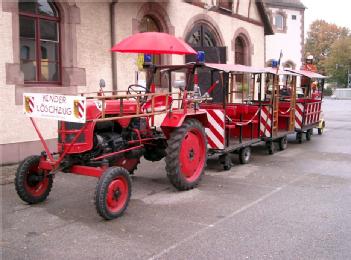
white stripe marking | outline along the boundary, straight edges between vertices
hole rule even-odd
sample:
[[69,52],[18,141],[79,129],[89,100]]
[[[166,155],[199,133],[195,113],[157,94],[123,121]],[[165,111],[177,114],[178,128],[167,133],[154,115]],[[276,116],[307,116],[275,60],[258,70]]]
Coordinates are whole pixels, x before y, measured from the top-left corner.
[[237,215],[248,210],[249,209],[255,206],[271,197],[275,194],[281,191],[291,185],[299,181],[304,178],[305,178],[306,175],[302,175],[285,184],[281,186],[276,188],[270,192],[266,194],[252,202],[230,213],[230,214],[223,218],[193,233],[187,237],[182,240],[176,242],[172,245],[167,248],[166,248],[157,254],[150,257],[148,260],[152,260],[159,259],[165,255],[169,253],[173,250],[184,244],[190,244],[190,242],[194,241],[196,237],[197,237],[216,226],[228,220],[233,218]]
[[209,124],[210,122],[211,127],[212,127],[217,130],[220,135],[224,137],[224,128],[221,127],[209,113],[207,113]]
[[212,147],[210,148],[214,148],[223,149],[224,147],[224,146],[213,133],[209,128],[205,128],[205,131],[207,136],[216,146],[217,147]]
[[211,111],[215,112],[216,115],[220,118],[223,123],[224,121],[224,114],[221,110],[215,109]]

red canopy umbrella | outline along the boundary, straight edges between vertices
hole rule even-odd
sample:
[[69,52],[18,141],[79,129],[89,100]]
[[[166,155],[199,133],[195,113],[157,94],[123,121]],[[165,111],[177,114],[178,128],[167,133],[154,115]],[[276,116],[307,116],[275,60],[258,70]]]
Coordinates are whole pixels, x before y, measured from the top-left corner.
[[192,48],[186,43],[184,41],[166,33],[154,32],[146,32],[142,33],[139,33],[131,36],[114,45],[111,51],[117,52],[132,53],[160,54],[180,54],[178,55],[187,54],[196,54],[196,51]]

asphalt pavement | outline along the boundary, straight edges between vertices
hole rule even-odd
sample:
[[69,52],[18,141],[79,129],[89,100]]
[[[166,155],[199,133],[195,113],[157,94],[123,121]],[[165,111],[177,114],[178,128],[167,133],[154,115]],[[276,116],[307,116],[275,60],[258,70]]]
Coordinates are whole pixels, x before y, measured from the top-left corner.
[[209,160],[205,175],[197,189],[179,193],[171,185],[166,177],[164,161],[154,163],[143,160],[133,179],[132,199],[124,216],[112,221],[104,221],[97,215],[93,201],[96,183],[95,178],[59,173],[54,180],[54,187],[47,201],[34,206],[25,204],[16,194],[13,182],[15,166],[3,167],[1,177],[1,214],[2,218],[1,249],[2,259],[182,259],[351,259],[351,100],[325,100],[323,106],[327,127],[322,137],[314,133],[311,141],[298,144],[294,136],[290,136],[287,150],[268,155],[264,146],[254,147],[250,164],[242,165],[234,158],[235,166],[229,171],[223,171],[215,158]]

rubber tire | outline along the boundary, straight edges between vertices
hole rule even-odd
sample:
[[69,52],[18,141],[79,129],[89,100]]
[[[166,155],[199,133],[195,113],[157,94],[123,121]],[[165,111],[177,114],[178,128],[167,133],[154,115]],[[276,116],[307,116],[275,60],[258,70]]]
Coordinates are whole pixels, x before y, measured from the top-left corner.
[[[128,171],[122,167],[110,167],[105,171],[99,179],[96,187],[95,200],[95,206],[98,214],[103,218],[107,220],[111,220],[122,216],[128,206],[130,200],[131,194],[131,179]],[[120,176],[124,177],[127,181],[128,189],[127,199],[125,204],[122,209],[117,212],[111,212],[107,207],[106,198],[109,185],[115,179]]]
[[220,159],[223,165],[223,170],[227,171],[231,169],[232,167],[232,161],[229,154],[225,154],[227,155],[223,155],[222,159],[221,157]]
[[322,128],[318,128],[318,135],[322,135],[324,131],[325,126],[325,122],[322,123]]
[[286,149],[287,149],[288,141],[287,142],[287,137],[285,136],[279,139],[279,149],[282,151]]
[[33,196],[26,190],[24,182],[25,182],[26,175],[29,169],[34,166],[37,165],[38,167],[40,160],[41,156],[35,155],[34,156],[30,156],[24,159],[21,163],[17,169],[16,175],[15,178],[15,186],[17,193],[22,200],[30,204],[34,204],[39,203],[45,201],[49,194],[52,188],[53,182],[53,175],[49,175],[45,178],[49,178],[48,183],[48,185],[45,191],[42,195],[38,196]]
[[306,132],[306,140],[309,141],[311,140],[312,136],[312,132],[313,130],[312,129],[308,129]]
[[302,142],[302,133],[301,132],[297,132],[296,135],[296,139],[299,144],[303,143]]
[[268,154],[273,155],[275,152],[275,143],[272,141],[270,141],[266,143],[267,148],[268,150]]
[[[167,154],[165,159],[167,176],[170,181],[175,188],[179,190],[187,190],[192,189],[198,185],[201,179],[205,169],[207,160],[207,140],[204,128],[198,120],[194,119],[186,119],[182,125],[182,126],[174,130],[170,135],[170,137],[167,141],[168,147],[167,145],[166,154]],[[179,153],[181,148],[180,144],[185,135],[190,128],[196,128],[201,131],[202,135],[204,136],[205,154],[205,159],[203,168],[198,178],[191,182],[187,181],[186,179],[180,171]]]
[[239,152],[239,160],[241,164],[245,164],[249,163],[251,156],[251,147],[247,146],[249,147],[246,147],[242,148]]

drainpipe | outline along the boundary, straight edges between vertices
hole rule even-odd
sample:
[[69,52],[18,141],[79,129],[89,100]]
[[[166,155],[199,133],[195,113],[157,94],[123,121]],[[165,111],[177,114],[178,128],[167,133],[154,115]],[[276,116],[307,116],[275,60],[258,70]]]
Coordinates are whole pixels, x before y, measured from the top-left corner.
[[[113,0],[110,4],[110,26],[111,34],[111,48],[115,43],[116,45],[116,13],[115,11],[118,0]],[[111,59],[112,79],[112,89],[113,91],[117,91],[117,61],[116,59],[117,55],[115,52],[111,52]]]

